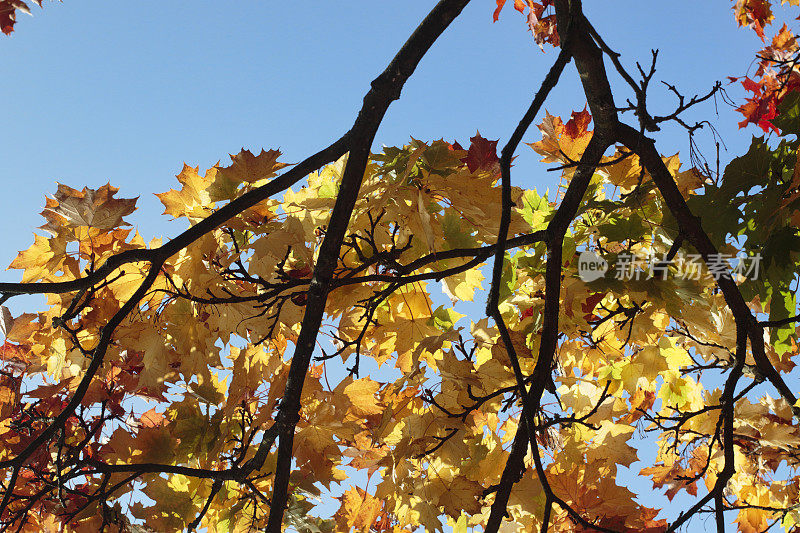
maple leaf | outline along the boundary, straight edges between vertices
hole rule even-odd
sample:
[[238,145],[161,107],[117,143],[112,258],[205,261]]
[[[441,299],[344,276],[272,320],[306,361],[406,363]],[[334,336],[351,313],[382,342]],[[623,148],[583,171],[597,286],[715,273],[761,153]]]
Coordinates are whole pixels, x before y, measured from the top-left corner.
[[627,467],[632,463],[637,460],[636,450],[628,444],[628,440],[631,438],[634,428],[625,424],[617,424],[604,420],[601,424],[600,429],[597,433],[594,443],[596,446],[592,451],[590,456],[607,460]]
[[102,230],[109,230],[122,225],[128,225],[122,218],[133,212],[138,197],[129,199],[113,198],[119,189],[108,184],[101,186],[98,190],[85,187],[80,191],[59,183],[58,189],[53,198],[47,198],[45,209],[41,214],[48,222],[40,227],[57,235],[63,227],[77,227],[84,226]]
[[213,168],[208,170],[203,177],[199,173],[199,167],[191,167],[185,163],[182,170],[176,177],[183,187],[179,190],[173,189],[163,193],[155,193],[165,207],[164,213],[176,217],[192,217],[199,218],[207,215],[208,211],[213,208],[214,203],[207,189],[214,183],[217,170]]
[[[544,0],[540,3],[532,0],[514,0],[514,8],[524,15],[527,7],[526,22],[534,37],[535,41],[543,51],[543,44],[548,43],[557,48],[560,44],[559,36],[557,32],[555,15],[542,16],[547,7],[552,6],[552,0]],[[506,0],[496,0],[497,6],[493,14],[493,19],[495,23],[498,19],[499,15],[505,4]]]
[[769,0],[738,0],[733,9],[738,26],[750,26],[756,33],[763,42],[764,38],[764,27],[769,24],[774,18]]
[[652,476],[654,488],[667,487],[666,496],[671,501],[680,490],[684,489],[692,495],[696,495],[697,492],[696,481],[688,482],[692,477],[694,470],[683,468],[677,461],[670,464],[659,464],[652,467],[648,467],[641,469],[640,474]]
[[[0,30],[7,35],[13,32],[16,21],[16,12],[18,11],[32,16],[32,14],[27,4],[22,0],[2,0],[0,3]],[[40,7],[42,7],[42,0],[33,0]]]
[[373,381],[369,378],[362,378],[351,383],[343,388],[343,394],[349,398],[352,405],[351,409],[354,414],[360,417],[376,414],[383,412],[383,407],[378,404],[376,396],[379,386],[377,382]]
[[61,235],[48,239],[37,234],[34,238],[34,243],[28,249],[21,251],[8,267],[23,270],[23,282],[27,282],[42,279],[51,279],[68,264],[72,263],[65,253],[68,242],[67,236]]
[[[493,14],[493,19],[495,23],[498,20],[500,12],[501,12],[507,0],[496,0],[497,6]],[[525,0],[514,0],[514,8],[521,13],[525,13],[524,12],[526,5],[530,5],[530,2]]]
[[588,125],[592,122],[592,117],[586,106],[583,111],[577,112],[572,111],[570,120],[564,125],[564,134],[570,139],[574,141],[583,136],[588,132]]
[[530,2],[531,6],[527,18],[527,24],[534,37],[535,42],[539,45],[540,49],[544,51],[543,45],[547,43],[555,47],[560,46],[560,39],[557,30],[557,23],[555,14],[542,17],[542,14],[550,2],[546,0],[541,4],[534,2]]
[[372,531],[373,526],[379,521],[379,517],[386,513],[383,510],[383,502],[360,488],[356,487],[352,487],[346,491],[343,495],[337,498],[341,501],[340,507],[333,516],[340,531],[349,531],[352,527],[358,531]]
[[499,158],[497,155],[497,140],[493,141],[483,138],[478,131],[476,135],[470,138],[471,143],[466,157],[460,160],[466,164],[470,172],[474,173],[479,170],[486,170],[496,174],[499,170]]
[[740,128],[744,128],[747,124],[752,123],[757,125],[766,132],[773,131],[779,133],[778,128],[771,122],[777,115],[777,110],[778,96],[762,85],[755,82],[746,76],[742,83],[745,89],[753,93],[753,97],[747,98],[747,102],[736,109],[746,117],[738,123]]
[[445,513],[451,517],[455,517],[460,515],[462,511],[471,514],[479,512],[481,508],[481,504],[479,498],[483,491],[483,486],[479,483],[463,476],[459,476],[449,481],[442,480],[443,487],[443,491],[439,497],[439,505],[443,506]]
[[274,177],[277,171],[289,165],[276,160],[282,153],[278,150],[272,150],[266,151],[262,149],[260,153],[256,156],[248,150],[243,149],[236,155],[231,154],[232,165],[225,167],[217,167],[219,179],[228,180],[237,184],[242,182],[249,183],[253,183],[260,180]]
[[[560,117],[551,115],[546,110],[544,120],[538,127],[542,134],[542,140],[534,143],[528,143],[536,152],[544,156],[540,161],[547,162],[556,162],[569,163],[579,160],[591,137],[588,125],[591,121],[591,116],[585,109],[580,112],[573,112],[568,123],[564,124]],[[568,130],[566,124],[570,124]],[[564,169],[571,172],[571,169]]]
[[442,289],[444,294],[448,296],[453,304],[458,301],[473,301],[474,297],[475,291],[482,289],[483,273],[477,269],[471,269],[464,272],[445,278],[442,282]]
[[789,30],[788,26],[784,23],[780,30],[774,35],[771,43],[758,54],[761,59],[759,66],[754,77],[761,77],[768,73],[774,64],[784,62],[791,62],[798,49],[798,44],[793,32]]

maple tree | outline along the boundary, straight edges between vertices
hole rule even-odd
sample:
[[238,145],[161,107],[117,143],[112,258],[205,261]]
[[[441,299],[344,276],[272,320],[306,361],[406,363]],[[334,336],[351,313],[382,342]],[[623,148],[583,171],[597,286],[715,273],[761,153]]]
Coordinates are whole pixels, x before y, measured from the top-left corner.
[[[189,228],[172,239],[146,241],[125,221],[137,205],[111,185],[78,190],[63,184],[45,203],[43,233],[9,265],[22,271],[21,283],[0,283],[0,304],[22,293],[46,295],[45,310],[15,316],[3,305],[0,377],[0,527],[5,531],[226,531],[439,530],[447,523],[455,530],[675,531],[696,515],[712,514],[719,532],[732,522],[743,532],[765,531],[777,523],[787,531],[800,530],[799,403],[790,383],[798,349],[796,288],[800,243],[800,138],[799,45],[786,25],[760,53],[757,73],[741,81],[752,96],[739,109],[745,120],[778,139],[760,138],[721,172],[703,163],[683,170],[678,156],[662,157],[650,136],[671,121],[693,134],[704,125],[685,122],[682,113],[723,93],[719,83],[693,98],[668,85],[679,102],[671,114],[651,114],[646,101],[657,62],[632,74],[584,16],[580,0],[514,0],[538,44],[559,50],[551,68],[504,148],[478,134],[467,143],[418,140],[372,153],[373,138],[386,111],[425,54],[470,0],[440,0],[373,84],[351,129],[328,147],[293,166],[281,162],[279,150],[243,151],[205,171],[184,164],[176,188],[158,194],[168,216],[187,221]],[[574,61],[589,105],[565,120],[546,112],[531,148],[562,173],[563,195],[556,199],[512,186],[511,160],[564,69]],[[619,469],[638,461],[635,433],[647,433],[658,456],[638,473],[671,498],[683,491],[695,498],[671,523],[617,480]],[[350,487],[332,520],[313,516],[313,496],[348,478],[345,465],[378,480],[373,488]],[[581,276],[581,256],[598,251],[609,264],[655,255],[660,261],[632,268],[630,278]],[[733,18],[763,39],[773,17],[769,0],[738,0]],[[452,302],[471,300],[488,288],[486,317],[468,321],[450,305],[435,306],[432,291],[440,283]],[[607,73],[606,57],[634,97],[618,108]],[[360,372],[365,359],[394,369],[394,380],[378,381]],[[722,258],[761,259],[761,275],[749,277]],[[349,374],[331,384],[325,364],[334,359],[347,362]],[[9,33],[21,2],[0,2]],[[699,257],[689,277],[679,258],[690,253]],[[496,0],[495,21],[506,1]]]

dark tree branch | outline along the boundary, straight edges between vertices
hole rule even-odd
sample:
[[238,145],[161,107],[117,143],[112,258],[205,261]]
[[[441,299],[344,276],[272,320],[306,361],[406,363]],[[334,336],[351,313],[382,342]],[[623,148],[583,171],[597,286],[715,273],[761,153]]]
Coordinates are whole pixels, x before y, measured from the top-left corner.
[[[722,432],[723,430],[722,446],[724,454],[724,464],[723,469],[719,474],[713,488],[707,494],[669,526],[667,533],[675,531],[711,500],[717,498],[721,498],[724,490],[735,472],[734,444],[733,440],[734,432],[733,424],[735,403],[734,398],[735,390],[742,373],[746,356],[747,341],[748,337],[745,324],[737,324],[737,351],[736,364],[726,381],[720,401],[721,407]],[[717,516],[717,525],[719,529],[722,512],[718,509]]]
[[[514,370],[519,396],[524,402],[520,425],[497,492],[487,524],[486,532],[493,533],[497,531],[506,512],[507,503],[513,486],[519,479],[522,469],[522,462],[527,448],[525,439],[535,443],[533,418],[535,414],[527,403],[526,379],[522,372],[516,352],[504,320],[499,309],[499,294],[512,210],[510,165],[513,155],[523,136],[538,113],[550,92],[556,85],[560,76],[570,59],[569,49],[564,46],[541,85],[529,107],[501,152],[500,162],[502,187],[501,194],[502,209],[495,252],[491,285],[487,304],[486,313],[493,318],[499,330]],[[550,391],[556,393],[549,373],[547,377]],[[525,429],[526,425],[531,429],[528,436]]]
[[[702,227],[701,219],[692,213],[672,176],[655,148],[654,142],[630,126],[620,123],[617,130],[617,139],[629,149],[637,154],[661,193],[668,207],[677,221],[681,232],[698,251],[707,264],[718,251]],[[734,316],[737,324],[743,324],[752,342],[751,346],[757,369],[767,378],[790,405],[794,405],[797,399],[791,390],[766,356],[763,338],[763,326],[758,323],[746,303],[738,287],[729,272],[718,277],[717,282],[727,304]]]
[[503,519],[507,513],[508,501],[514,485],[521,479],[525,469],[524,462],[530,440],[526,421],[529,417],[523,412],[520,416],[520,420],[509,456],[506,462],[500,481],[495,490],[495,498],[492,505],[489,517],[486,524],[485,533],[494,533],[498,531]]
[[387,68],[373,83],[370,92],[365,96],[364,105],[352,129],[353,134],[350,152],[329,224],[321,246],[308,292],[306,309],[276,422],[279,434],[278,454],[267,532],[280,533],[288,495],[289,474],[291,467],[293,436],[299,416],[302,388],[314,349],[334,271],[338,260],[340,250],[358,194],[375,134],[389,105],[400,96],[401,89],[425,54],[449,25],[461,12],[470,0],[441,0],[426,17],[404,45]]
[[[554,493],[548,481],[539,454],[534,416],[538,411],[542,395],[552,383],[551,369],[556,352],[560,306],[562,259],[562,242],[570,223],[574,220],[591,178],[605,151],[612,144],[611,135],[617,122],[616,110],[602,60],[602,52],[588,36],[588,24],[582,14],[580,1],[557,0],[556,11],[559,32],[562,37],[563,49],[559,57],[564,64],[570,55],[575,58],[590,108],[595,119],[596,129],[583,155],[561,203],[546,229],[547,255],[545,278],[545,306],[539,353],[533,373],[530,391],[525,389],[525,378],[522,374],[509,334],[498,308],[499,285],[503,257],[501,252],[508,225],[504,226],[502,221],[509,219],[510,207],[510,160],[517,143],[533,118],[527,115],[535,114],[539,93],[504,150],[501,169],[503,180],[503,213],[487,313],[493,317],[511,359],[522,400],[529,441],[533,452],[537,474],[549,502],[557,504],[569,514],[572,519],[585,527],[609,531],[587,520]],[[507,469],[513,472],[513,466],[507,464]]]
[[105,263],[82,278],[65,282],[29,283],[0,283],[0,294],[7,295],[30,294],[60,294],[86,289],[108,277],[112,272],[123,265],[135,262],[162,262],[224,223],[262,201],[286,189],[320,167],[338,159],[348,151],[353,138],[352,129],[331,145],[306,159],[283,174],[264,185],[246,193],[230,202],[182,233],[157,248],[126,250],[109,258]]

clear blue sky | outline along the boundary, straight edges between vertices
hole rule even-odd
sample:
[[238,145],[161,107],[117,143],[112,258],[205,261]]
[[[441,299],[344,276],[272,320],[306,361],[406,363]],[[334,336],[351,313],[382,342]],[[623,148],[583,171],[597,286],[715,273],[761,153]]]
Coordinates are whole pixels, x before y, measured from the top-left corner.
[[[14,35],[0,38],[2,125],[0,132],[0,177],[7,186],[0,198],[0,219],[4,225],[0,262],[5,265],[31,244],[45,195],[54,193],[56,180],[74,187],[97,186],[108,181],[121,188],[121,197],[140,196],[140,210],[130,218],[145,236],[173,236],[184,226],[169,222],[153,193],[171,189],[184,161],[205,168],[241,149],[281,148],[286,162],[297,162],[347,131],[369,85],[432,6],[434,1],[383,2],[351,0],[338,2],[196,1],[136,1],[64,0],[64,4],[47,2],[44,11],[34,7],[34,18],[21,15]],[[510,1],[497,24],[492,24],[493,0],[474,0],[428,55],[389,112],[379,132],[375,146],[403,144],[411,136],[425,140],[440,138],[465,142],[478,130],[489,139],[507,139],[555,56],[538,50]],[[675,83],[686,95],[707,91],[715,81],[752,71],[752,54],[763,46],[751,31],[735,28],[729,1],[678,1],[586,0],[586,15],[629,67],[637,60],[650,63],[650,48],[660,48],[657,79]],[[711,103],[694,116],[713,121],[730,150],[723,162],[744,151],[756,129],[738,130],[739,115],[720,101],[718,118]],[[557,177],[536,163],[536,153],[523,146],[515,166],[514,182],[521,186],[553,189]],[[545,107],[552,113],[567,116],[585,105],[574,69],[570,67]],[[662,154],[680,152],[688,164],[686,134],[669,128],[656,138]],[[674,99],[657,83],[651,90],[651,112],[671,111]],[[631,93],[621,84],[615,83],[618,105]],[[734,101],[741,101],[743,92],[738,84],[728,87]],[[701,134],[709,156],[714,156],[709,134]],[[537,129],[526,135],[525,142],[540,140]],[[6,271],[4,280],[17,281],[18,273]],[[641,493],[650,489],[647,483],[634,486]]]
[[[34,7],[34,17],[20,15],[16,33],[0,40],[2,127],[0,134],[0,176],[8,186],[0,201],[5,229],[0,249],[0,263],[8,263],[17,251],[31,244],[31,230],[39,225],[44,194],[52,194],[57,180],[75,187],[113,182],[124,196],[141,196],[139,213],[132,219],[146,235],[174,235],[179,229],[158,215],[164,210],[152,194],[172,187],[183,162],[205,168],[239,150],[281,147],[287,161],[297,161],[335,139],[349,127],[371,80],[378,74],[434,2],[254,2],[65,0],[63,4],[47,2],[43,10]],[[463,143],[478,130],[487,138],[507,138],[554,57],[538,50],[510,1],[497,24],[492,24],[493,0],[474,0],[425,59],[379,130],[377,144],[403,144],[409,137],[458,139]],[[707,90],[715,80],[745,72],[759,43],[753,33],[734,27],[729,2],[586,1],[586,10],[593,23],[630,66],[636,59],[649,62],[650,48],[661,48],[659,76],[689,93]],[[551,113],[566,114],[585,105],[572,67],[546,105]],[[534,164],[537,155],[523,146],[514,180],[529,187],[552,186],[553,174]],[[730,147],[744,147],[751,135],[736,128],[737,115],[723,104],[717,125]],[[668,154],[687,148],[684,134],[670,131],[659,137],[661,151]],[[651,102],[671,106],[672,98],[656,84]],[[630,95],[619,85],[617,100]],[[535,130],[525,140],[539,140]],[[712,107],[704,108],[703,118],[710,116]],[[731,94],[742,94],[736,85]]]

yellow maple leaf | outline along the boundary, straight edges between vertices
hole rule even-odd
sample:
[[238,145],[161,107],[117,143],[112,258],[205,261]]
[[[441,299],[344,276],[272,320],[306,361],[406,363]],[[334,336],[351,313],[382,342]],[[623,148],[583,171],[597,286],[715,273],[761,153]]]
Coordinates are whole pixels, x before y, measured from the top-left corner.
[[352,527],[359,531],[370,531],[372,526],[382,513],[383,502],[368,493],[362,489],[357,487],[351,487],[342,496],[338,498],[341,502],[340,508],[334,513],[334,518],[340,531],[349,531]]
[[483,273],[477,268],[473,268],[463,272],[447,277],[442,280],[442,289],[445,294],[451,301],[454,305],[458,301],[473,301],[475,290],[483,290],[482,283],[484,277]]
[[537,127],[542,133],[542,140],[535,143],[528,143],[536,152],[544,156],[541,161],[546,162],[559,162],[565,164],[579,160],[591,138],[591,131],[587,129],[588,122],[583,117],[586,112],[574,113],[566,125],[560,117],[551,115],[547,112],[542,124]]
[[350,410],[360,417],[383,413],[383,408],[378,402],[376,394],[380,385],[369,378],[362,378],[352,382],[343,389],[344,395],[348,397],[351,403]]
[[19,253],[9,266],[11,268],[24,270],[22,281],[27,283],[41,279],[50,280],[61,268],[67,258],[66,249],[68,242],[65,235],[58,235],[50,239],[34,234],[34,243],[27,249]]
[[442,486],[442,491],[439,496],[438,504],[444,508],[444,513],[451,517],[459,516],[462,510],[469,514],[473,514],[479,512],[482,506],[479,500],[484,488],[480,483],[462,476],[457,476],[451,480],[435,483],[434,486]]
[[229,180],[237,184],[242,182],[249,183],[254,183],[260,180],[274,177],[277,171],[289,165],[276,160],[282,153],[278,150],[272,150],[266,151],[262,149],[260,153],[256,156],[248,150],[243,149],[236,155],[230,154],[232,164],[226,167],[217,167],[217,171],[220,179]]
[[164,213],[176,218],[183,217],[201,218],[207,216],[214,205],[207,190],[213,182],[217,171],[213,168],[208,170],[204,176],[199,175],[199,167],[191,167],[184,163],[183,169],[176,177],[183,187],[179,190],[173,189],[156,195],[165,207]]
[[634,427],[624,424],[617,424],[604,419],[593,441],[590,454],[593,458],[600,459],[605,459],[613,463],[619,464],[627,467],[638,459],[636,450],[628,444],[628,440],[632,437]]

